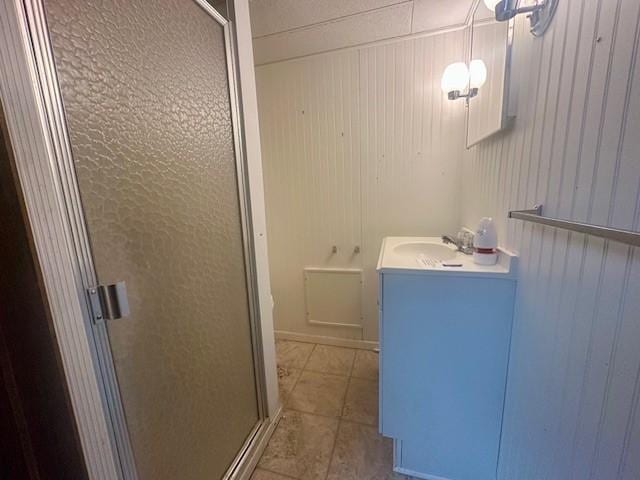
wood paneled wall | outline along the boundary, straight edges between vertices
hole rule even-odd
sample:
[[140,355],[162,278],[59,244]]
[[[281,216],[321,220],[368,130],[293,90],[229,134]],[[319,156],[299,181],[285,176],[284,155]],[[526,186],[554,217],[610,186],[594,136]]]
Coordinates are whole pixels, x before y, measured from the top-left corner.
[[[463,57],[464,32],[458,31],[266,65],[257,68],[258,96],[263,155],[272,287],[275,303],[275,325],[277,330],[308,334],[371,340],[377,340],[377,280],[375,269],[382,237],[395,235],[439,235],[456,230],[460,224],[459,173],[464,146],[464,102],[449,102],[440,89],[440,77],[446,65]],[[364,268],[362,331],[307,325],[305,318],[302,270],[304,266]],[[354,246],[362,246],[361,254],[353,254]],[[336,255],[331,254],[332,245],[339,247]]]
[[521,261],[499,471],[499,479],[630,480],[640,478],[640,251],[631,247],[557,229],[507,219],[507,210],[527,208],[540,201],[546,215],[640,231],[640,50],[640,2],[636,0],[562,0],[550,31],[537,40],[528,33],[524,18],[518,21],[515,39],[513,81],[518,90],[516,124],[512,130],[499,135],[471,150],[465,160],[462,219],[471,226],[484,214],[496,217],[502,244],[519,252]]
[[[402,234],[440,234],[462,223],[473,227],[481,216],[492,215],[498,222],[501,244],[520,253],[521,263],[499,471],[499,479],[628,480],[640,478],[640,256],[637,249],[591,237],[507,219],[507,210],[526,208],[542,201],[546,215],[640,230],[640,4],[636,0],[562,0],[551,29],[540,39],[530,36],[524,17],[517,19],[512,80],[517,116],[515,126],[467,152],[461,164],[456,146],[463,144],[460,104],[443,102],[436,85],[441,69],[462,54],[451,45],[462,42],[456,33],[260,67],[258,71],[270,235],[270,252],[276,301],[276,326],[281,329],[305,329],[297,284],[304,263],[321,263],[330,242],[328,237],[307,250],[318,254],[289,256],[291,250],[310,244],[312,222],[322,230],[339,229],[327,224],[340,218],[335,207],[324,209],[321,201],[310,202],[300,193],[308,190],[297,171],[314,163],[317,177],[333,185],[326,168],[308,160],[312,133],[329,132],[338,112],[349,112],[349,139],[343,158],[355,190],[359,171],[361,221],[362,263],[366,272],[365,305],[374,305],[374,256],[380,236]],[[305,136],[290,131],[295,105],[309,105],[307,81],[317,82],[312,99],[320,106],[335,98],[342,107],[308,122]],[[348,107],[330,92],[339,85],[359,92],[357,111],[348,95]],[[376,339],[371,309],[365,319],[365,337]],[[336,144],[336,134],[328,134],[316,140],[328,151]],[[318,209],[306,225],[297,219],[313,208]]]

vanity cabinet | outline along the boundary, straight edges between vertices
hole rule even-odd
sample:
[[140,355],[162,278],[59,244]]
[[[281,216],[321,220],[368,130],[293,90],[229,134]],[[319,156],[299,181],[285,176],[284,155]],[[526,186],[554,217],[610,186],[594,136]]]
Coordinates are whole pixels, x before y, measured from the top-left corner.
[[421,478],[437,480],[495,480],[501,432],[516,283],[510,272],[493,275],[482,272],[475,272],[383,268],[379,267],[380,348],[380,432],[394,439],[394,466],[396,471]]

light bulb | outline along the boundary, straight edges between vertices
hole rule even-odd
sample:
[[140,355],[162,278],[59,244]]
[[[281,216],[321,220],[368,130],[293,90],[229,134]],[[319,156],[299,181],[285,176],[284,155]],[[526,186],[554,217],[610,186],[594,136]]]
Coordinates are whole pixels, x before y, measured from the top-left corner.
[[495,12],[495,8],[497,4],[501,2],[503,0],[484,0],[484,3],[487,8],[492,12]]
[[470,80],[470,88],[480,88],[486,82],[487,76],[487,69],[485,63],[480,59],[475,59],[470,62],[469,70]]
[[469,70],[464,62],[456,62],[447,66],[443,74],[441,82],[441,87],[444,92],[447,93],[454,91],[462,91],[467,88],[469,80]]

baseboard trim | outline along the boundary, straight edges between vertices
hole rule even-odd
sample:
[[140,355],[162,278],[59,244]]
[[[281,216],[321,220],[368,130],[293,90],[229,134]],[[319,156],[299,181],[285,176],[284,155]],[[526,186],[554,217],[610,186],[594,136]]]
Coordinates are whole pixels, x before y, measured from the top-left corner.
[[282,415],[283,409],[281,405],[274,416],[266,419],[252,440],[233,473],[227,478],[230,480],[250,480],[254,470],[256,467]]
[[451,480],[448,478],[439,476],[420,472],[410,469],[399,466],[401,462],[402,454],[402,440],[394,438],[393,441],[393,470],[394,472],[414,478],[428,480]]
[[341,323],[327,322],[309,319],[307,322],[310,325],[315,326],[334,327],[361,330],[363,329],[362,325],[352,324]]
[[291,332],[276,330],[275,335],[276,339],[285,340],[290,340],[309,343],[314,343],[326,345],[343,347],[367,350],[375,350],[379,348],[379,342],[353,339],[344,339],[340,338]]
[[449,478],[433,475],[426,474],[407,469],[400,467],[395,466],[393,469],[394,472],[416,478],[427,480],[450,480]]

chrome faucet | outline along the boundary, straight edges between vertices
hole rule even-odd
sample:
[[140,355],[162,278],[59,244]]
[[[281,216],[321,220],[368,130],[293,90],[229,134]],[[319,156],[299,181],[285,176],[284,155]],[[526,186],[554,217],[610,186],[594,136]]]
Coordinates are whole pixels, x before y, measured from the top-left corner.
[[455,246],[457,250],[464,254],[469,255],[473,254],[473,234],[467,231],[461,230],[458,234],[456,239],[452,236],[448,235],[444,235],[441,237],[444,244],[451,244]]

